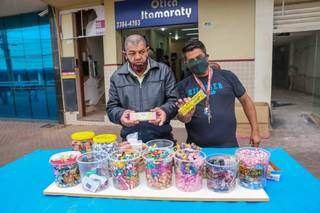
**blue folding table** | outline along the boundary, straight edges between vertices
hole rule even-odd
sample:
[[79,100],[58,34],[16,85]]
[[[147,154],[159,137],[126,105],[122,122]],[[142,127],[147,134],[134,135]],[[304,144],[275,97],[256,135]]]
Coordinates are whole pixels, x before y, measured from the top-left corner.
[[[270,212],[274,213],[279,212],[311,212],[320,213],[320,181],[305,169],[286,152],[279,148],[275,149],[268,149],[271,153],[271,160],[282,169],[282,174],[280,182],[268,181],[265,190],[269,196],[270,202],[203,202],[169,201],[132,200],[93,198],[70,197],[60,196],[47,196],[43,195],[43,191],[47,186],[53,182],[53,177],[51,165],[47,162],[50,156],[64,150],[38,150],[0,168],[0,194],[1,198],[0,207],[0,213],[15,212],[87,212],[139,212],[143,213],[150,212],[158,213],[163,212],[195,212],[199,213],[208,212],[214,213],[219,212],[229,212],[233,211],[237,213],[242,212]],[[236,149],[232,148],[222,149],[211,148],[203,150],[208,154],[219,153],[234,153]]]

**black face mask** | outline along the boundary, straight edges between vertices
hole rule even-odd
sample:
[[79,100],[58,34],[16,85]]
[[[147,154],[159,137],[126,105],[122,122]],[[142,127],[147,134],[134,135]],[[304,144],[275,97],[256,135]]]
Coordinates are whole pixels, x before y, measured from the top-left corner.
[[204,57],[200,58],[193,60],[187,62],[187,66],[192,73],[196,75],[199,75],[204,74],[207,69],[209,65],[208,60],[207,62],[207,57]]

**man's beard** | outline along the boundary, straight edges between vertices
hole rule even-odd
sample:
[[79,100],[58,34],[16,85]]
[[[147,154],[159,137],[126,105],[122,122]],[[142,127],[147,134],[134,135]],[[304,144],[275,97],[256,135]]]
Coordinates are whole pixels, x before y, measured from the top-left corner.
[[129,62],[130,64],[131,69],[136,72],[141,73],[139,72],[144,72],[146,69],[148,64],[148,60],[147,59],[144,63],[138,64],[134,64]]

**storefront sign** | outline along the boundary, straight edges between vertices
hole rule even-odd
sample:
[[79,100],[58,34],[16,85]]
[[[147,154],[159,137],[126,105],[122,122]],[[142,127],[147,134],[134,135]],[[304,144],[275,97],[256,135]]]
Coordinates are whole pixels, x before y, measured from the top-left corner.
[[115,10],[116,28],[117,30],[124,29],[136,28],[149,27],[170,25],[183,24],[198,23],[198,0],[140,0],[138,1],[132,0],[123,1],[115,2]]
[[104,6],[98,6],[94,8],[93,8],[95,13],[97,17],[97,18],[89,22],[86,27],[86,36],[93,36],[104,35],[105,33],[105,16],[104,12],[105,10]]
[[105,9],[103,5],[99,5],[101,6],[87,7],[74,9],[64,10],[60,11],[60,18],[62,23],[63,16],[66,16],[71,14],[75,15],[76,13],[80,13],[79,19],[80,35],[74,37],[70,35],[65,35],[66,32],[62,31],[62,40],[66,40],[67,44],[71,44],[75,38],[80,38],[97,36],[101,36],[105,34],[106,25],[105,18]]

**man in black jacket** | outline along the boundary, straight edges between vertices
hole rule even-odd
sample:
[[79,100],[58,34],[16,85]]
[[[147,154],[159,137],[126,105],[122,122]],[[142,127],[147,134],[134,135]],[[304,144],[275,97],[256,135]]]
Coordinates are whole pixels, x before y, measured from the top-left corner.
[[[149,140],[161,138],[168,139],[173,139],[171,134],[172,128],[169,121],[176,115],[177,111],[175,104],[177,100],[177,93],[175,89],[175,81],[173,73],[167,65],[159,63],[148,57],[148,48],[145,39],[140,35],[134,34],[126,38],[125,43],[125,49],[123,53],[127,60],[127,62],[117,70],[113,74],[110,81],[109,98],[107,105],[107,113],[110,120],[114,123],[120,124],[122,127],[121,136],[124,140],[128,134],[138,132],[139,139],[146,143]],[[133,112],[147,112],[149,111],[156,112],[156,119],[148,122],[140,122],[136,120],[130,120],[129,114]]]

